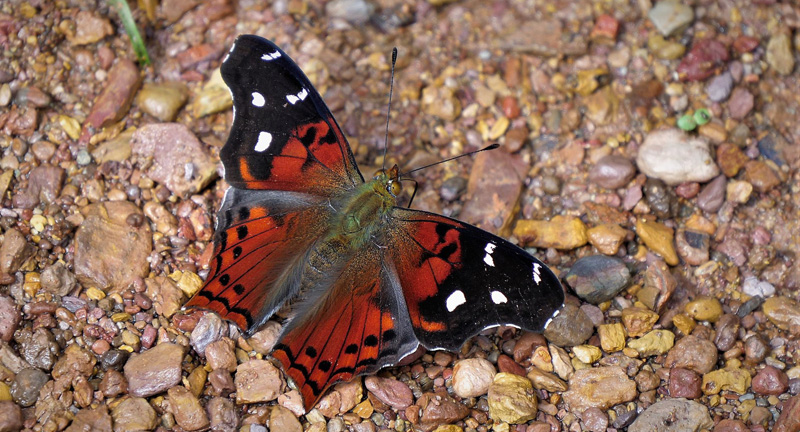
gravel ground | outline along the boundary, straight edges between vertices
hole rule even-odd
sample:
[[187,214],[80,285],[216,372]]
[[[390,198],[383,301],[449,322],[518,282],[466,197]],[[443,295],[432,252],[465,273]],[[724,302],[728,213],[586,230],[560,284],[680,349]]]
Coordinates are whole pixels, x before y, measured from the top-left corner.
[[[132,5],[153,64],[139,65],[117,14],[104,2],[6,0],[0,8],[0,431],[177,430],[260,431],[607,431],[800,431],[800,188],[800,98],[795,63],[800,42],[800,6],[772,0],[601,1],[357,0],[278,0],[267,6],[255,0],[144,0]],[[499,141],[503,149],[421,171],[415,207],[457,217],[519,242],[557,271],[568,289],[566,306],[542,336],[501,327],[472,338],[459,353],[427,352],[412,363],[334,386],[312,411],[304,412],[299,394],[267,357],[281,325],[270,323],[249,340],[215,315],[180,310],[207,275],[214,216],[225,189],[218,156],[232,118],[230,95],[219,77],[218,65],[235,36],[250,32],[272,39],[296,60],[323,96],[349,138],[363,173],[381,165],[391,46],[399,49],[387,161],[411,168]]]

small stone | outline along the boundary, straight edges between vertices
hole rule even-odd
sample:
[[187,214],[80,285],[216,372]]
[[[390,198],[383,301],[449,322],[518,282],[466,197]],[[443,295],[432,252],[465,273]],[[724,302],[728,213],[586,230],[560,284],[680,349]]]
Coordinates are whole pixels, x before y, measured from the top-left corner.
[[42,165],[33,169],[30,173],[28,179],[28,186],[23,193],[15,195],[12,199],[14,207],[20,208],[31,209],[37,206],[41,203],[49,204],[55,202],[61,191],[65,177],[65,171],[61,168],[56,166]]
[[679,313],[673,317],[673,324],[681,333],[685,335],[689,335],[693,331],[697,324],[692,318],[687,315],[683,313]]
[[523,185],[524,173],[527,165],[523,160],[521,155],[508,153],[503,151],[491,151],[481,153],[476,157],[469,176],[466,195],[464,199],[465,203],[460,214],[461,218],[471,221],[477,226],[492,232],[503,232],[510,229],[517,216],[513,209],[514,205],[519,199]]
[[421,101],[421,105],[423,112],[427,115],[437,117],[446,122],[452,122],[460,116],[461,112],[461,103],[452,88],[440,86],[431,85],[426,87],[422,90]]
[[710,213],[717,212],[723,205],[726,194],[727,179],[722,175],[717,177],[705,186],[697,196],[697,205],[700,209]]
[[698,321],[703,321],[716,322],[721,317],[723,312],[721,303],[715,297],[701,297],[686,304],[684,308],[685,311],[689,316]]
[[236,403],[240,405],[261,402],[268,402],[276,399],[284,386],[283,379],[280,370],[267,360],[252,359],[237,366],[235,378],[236,394]]
[[714,339],[714,343],[720,351],[726,351],[733,348],[738,336],[738,332],[740,327],[740,318],[733,314],[724,314],[715,324],[716,335]]
[[642,307],[629,307],[622,310],[621,319],[629,337],[637,337],[643,335],[652,329],[653,325],[658,321],[659,317],[657,313]]
[[501,372],[513,373],[521,376],[525,376],[526,372],[524,368],[523,368],[507,355],[502,354],[497,357],[497,369]]
[[598,347],[591,345],[579,345],[572,348],[573,353],[577,359],[586,364],[592,364],[597,361],[602,357],[602,351]]
[[575,292],[578,297],[592,304],[598,304],[612,299],[629,285],[631,280],[630,272],[623,261],[615,257],[610,257],[603,255],[594,255],[581,258],[574,263],[564,280]]
[[637,351],[641,357],[646,357],[665,354],[667,352],[673,347],[675,337],[673,333],[667,330],[653,330],[643,336],[643,337],[629,341],[627,346]]
[[231,108],[233,104],[232,96],[223,80],[219,69],[216,68],[209,79],[195,96],[191,108],[193,117],[198,119],[208,115],[218,113]]
[[0,273],[10,274],[16,272],[27,259],[33,254],[34,250],[32,246],[27,241],[24,235],[18,230],[14,228],[10,228],[5,232],[3,241],[0,247]]
[[672,368],[675,367],[690,369],[700,374],[705,374],[713,369],[717,361],[717,351],[716,347],[711,341],[697,337],[698,336],[688,335],[678,340],[674,347],[670,350],[664,362],[664,366]]
[[591,337],[594,328],[592,323],[588,316],[579,308],[571,304],[568,304],[563,307],[558,315],[553,318],[543,333],[547,340],[558,346],[574,346],[582,344]]
[[158,419],[155,411],[145,399],[138,397],[131,397],[124,400],[117,405],[112,410],[111,415],[114,422],[114,432],[130,432],[155,429]]
[[587,235],[589,243],[597,249],[602,254],[611,256],[617,254],[627,235],[627,230],[616,224],[603,224],[591,228],[587,230]]
[[750,296],[759,296],[763,298],[768,298],[773,296],[776,291],[775,287],[770,283],[766,281],[759,281],[756,277],[750,276],[746,277],[742,285],[742,292]]
[[114,33],[113,27],[107,18],[93,12],[87,11],[79,11],[75,18],[75,32],[67,32],[67,38],[72,45],[76,46],[92,44]]
[[189,431],[198,430],[209,426],[209,421],[207,417],[205,409],[201,406],[200,402],[194,394],[183,386],[177,386],[169,389],[167,394],[170,410],[179,426],[183,429]]
[[639,218],[636,223],[636,232],[648,248],[657,253],[670,265],[677,265],[679,261],[674,245],[673,238],[673,229],[661,223],[655,221],[651,221]]
[[275,321],[269,321],[261,327],[248,341],[248,342],[258,354],[269,355],[277,342],[281,331],[282,326]]
[[672,368],[670,371],[669,386],[669,395],[674,398],[682,398],[695,399],[702,396],[702,387],[701,389],[702,380],[701,376],[696,372],[688,369],[680,368]]
[[0,295],[0,341],[10,342],[22,319],[22,316],[13,299],[10,297],[4,295]]
[[700,182],[705,182],[718,175],[719,171],[711,156],[708,144],[704,139],[691,137],[678,129],[665,129],[649,133],[640,147],[637,159],[637,166],[645,175],[663,180],[668,184],[673,185],[691,181]]
[[418,412],[420,408],[422,412],[419,418],[420,426],[425,429],[432,429],[437,426],[443,424],[454,423],[469,415],[470,411],[465,405],[455,400],[445,392],[441,391],[436,393],[424,393],[416,402]]
[[67,347],[55,363],[52,372],[53,378],[57,379],[63,377],[73,377],[77,375],[88,377],[92,375],[94,367],[96,363],[96,358],[94,354],[76,344],[72,344]]
[[728,98],[733,87],[733,78],[730,72],[725,72],[710,80],[710,81],[705,90],[710,100],[714,102],[723,102]]
[[711,429],[714,425],[707,408],[703,405],[694,401],[679,399],[665,399],[654,404],[641,413],[628,428],[628,432],[650,432],[654,431],[665,432],[698,431]]
[[569,381],[569,390],[563,394],[565,402],[569,405],[571,412],[581,412],[593,407],[605,410],[614,405],[631,401],[637,396],[636,385],[634,381],[629,379],[624,370],[617,365],[576,370]]
[[120,59],[109,71],[106,87],[93,103],[91,110],[86,119],[85,125],[97,129],[118,121],[127,113],[135,94],[141,83],[141,76],[138,68],[133,61],[126,59]]
[[121,373],[113,369],[109,369],[105,373],[99,385],[98,390],[107,398],[112,398],[128,392],[128,386],[127,381]]
[[162,122],[170,122],[174,120],[181,108],[185,104],[188,97],[188,90],[185,84],[178,82],[167,82],[163,83],[145,83],[136,98],[136,103],[142,111],[154,117]]
[[535,418],[537,413],[537,400],[531,382],[527,378],[507,373],[497,373],[488,391],[489,416],[495,420],[513,424],[524,423]]
[[239,425],[240,420],[235,406],[232,401],[226,398],[218,397],[214,397],[208,402],[207,407],[211,430],[221,432],[235,432]]
[[744,348],[745,352],[745,361],[750,364],[757,364],[763,361],[769,351],[769,347],[763,338],[758,335],[752,335],[745,340]]
[[552,247],[557,249],[568,250],[580,247],[587,243],[587,229],[583,222],[577,217],[557,215],[553,217],[550,221],[528,220],[522,220],[518,221],[512,233],[522,242],[533,247],[546,248]]
[[197,353],[204,355],[208,345],[227,336],[228,332],[228,328],[227,323],[223,321],[216,313],[206,313],[200,318],[192,332],[190,338],[193,347]]
[[694,81],[702,81],[712,76],[717,72],[725,65],[729,58],[728,49],[724,44],[715,38],[709,37],[710,38],[700,39],[695,38],[691,49],[687,55],[683,58],[677,68],[677,72],[683,80]]
[[800,326],[800,303],[790,298],[782,296],[777,296],[766,299],[762,306],[763,313],[775,326],[783,330],[787,330],[792,326]]
[[303,432],[303,427],[295,415],[287,409],[279,405],[271,407],[270,414],[270,430],[276,431],[297,432]]
[[567,391],[568,388],[567,383],[551,373],[546,372],[534,367],[526,375],[528,379],[532,382],[534,388],[551,392],[562,392]]
[[742,120],[750,113],[754,106],[754,96],[750,91],[742,87],[738,87],[734,89],[728,102],[730,117],[737,120]]
[[453,368],[452,385],[454,391],[460,398],[478,397],[486,394],[496,373],[494,366],[488,360],[480,358],[466,359],[458,361]]
[[139,397],[149,397],[163,392],[180,383],[182,374],[181,366],[184,352],[180,345],[169,343],[162,343],[139,354],[133,354],[124,366],[124,374],[128,382],[130,394]]
[[607,189],[614,189],[624,187],[634,176],[636,172],[636,168],[628,158],[617,155],[608,155],[599,160],[589,172],[589,180]]
[[65,431],[66,432],[101,431],[112,431],[112,419],[107,407],[105,405],[101,405],[93,409],[83,409],[77,412],[72,423]]
[[68,294],[74,289],[77,284],[77,280],[74,274],[68,270],[65,264],[59,261],[49,266],[42,271],[41,280],[42,288],[46,291],[60,296],[64,296]]
[[693,21],[694,17],[693,9],[689,6],[675,0],[659,1],[648,13],[648,17],[663,36],[668,37],[687,26]]
[[235,344],[230,338],[223,338],[222,339],[211,343],[207,345],[205,352],[207,363],[213,370],[222,369],[230,372],[234,372],[237,366],[237,362],[234,350]]
[[594,26],[590,35],[591,40],[606,41],[612,44],[616,39],[619,28],[619,21],[613,16],[609,14],[602,14],[596,18]]
[[682,44],[676,41],[670,40],[666,40],[661,34],[651,34],[647,41],[647,47],[653,54],[656,58],[664,60],[674,60],[683,56],[687,48]]
[[207,151],[205,147],[185,125],[178,123],[161,123],[142,126],[134,132],[131,145],[133,153],[143,158],[152,158],[152,163],[146,173],[148,177],[163,184],[175,195],[182,196],[198,192],[211,182],[217,175],[216,164]]
[[736,367],[727,367],[725,368],[712,371],[703,375],[702,384],[703,393],[707,395],[719,394],[722,391],[727,391],[734,392],[741,395],[746,393],[751,385],[751,377],[749,372],[744,369]]
[[182,290],[177,287],[174,281],[166,277],[158,276],[159,277],[145,279],[145,283],[147,287],[146,293],[148,298],[152,299],[154,309],[159,314],[168,318],[173,316],[182,306],[186,300]]
[[745,163],[745,180],[752,184],[755,189],[759,192],[764,193],[769,191],[780,184],[781,181],[777,174],[770,168],[768,164],[762,161],[753,160]]
[[796,395],[785,401],[780,416],[776,421],[773,430],[775,432],[795,432],[800,430],[800,395]]
[[611,324],[603,324],[598,327],[598,333],[600,340],[601,347],[605,352],[610,353],[616,352],[622,350],[625,346],[625,330],[622,324],[618,323]]
[[21,407],[10,401],[0,401],[0,431],[9,432],[18,431],[22,430],[23,424],[23,417]]
[[10,390],[11,395],[14,401],[22,407],[29,407],[35,404],[39,397],[39,391],[49,379],[48,375],[36,368],[26,368],[16,374]]
[[[414,398],[410,388],[404,383],[397,380],[373,376],[369,376],[364,381],[365,386],[369,392],[373,393],[381,402],[395,409],[400,410],[406,409],[414,402]],[[482,369],[486,366],[478,366]],[[455,368],[454,370],[454,381],[455,379]],[[484,391],[481,395],[486,393]]]
[[675,239],[676,247],[679,256],[690,265],[696,266],[707,263],[709,259],[710,238],[707,234],[682,228],[677,231]]
[[769,41],[766,48],[766,61],[775,71],[782,75],[790,75],[794,68],[795,62],[791,44],[791,36],[785,32],[782,32],[772,37]]
[[788,385],[789,379],[787,375],[782,371],[772,366],[767,365],[756,374],[756,375],[752,380],[752,390],[756,393],[764,395],[780,395],[787,391],[789,387]]
[[716,153],[717,161],[723,173],[728,177],[735,177],[744,166],[746,162],[750,160],[738,146],[728,143],[724,143],[717,147]]

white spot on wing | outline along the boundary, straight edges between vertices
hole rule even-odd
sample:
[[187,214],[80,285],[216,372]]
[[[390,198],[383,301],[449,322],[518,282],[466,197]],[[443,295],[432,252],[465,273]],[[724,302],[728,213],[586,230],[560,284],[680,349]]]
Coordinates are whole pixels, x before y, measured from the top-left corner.
[[449,312],[453,312],[457,307],[467,302],[463,292],[460,290],[456,290],[447,298],[446,303],[446,307]]
[[493,252],[496,247],[496,245],[490,242],[486,244],[485,249],[486,254],[484,257],[484,262],[488,265],[492,267],[494,267],[495,266],[492,255]]
[[538,285],[541,281],[541,276],[540,272],[541,266],[539,263],[534,262],[533,265],[533,278],[536,284]]
[[547,320],[544,326],[544,329],[548,329],[547,328],[553,320],[553,319],[559,315],[560,311],[560,309],[559,309],[555,311],[552,317]]
[[295,95],[296,94],[291,94],[286,96],[288,102],[292,104],[293,105],[300,101],[304,100],[308,95],[308,92],[304,87],[300,92]]
[[498,291],[492,291],[491,294],[491,298],[494,303],[497,304],[507,303],[508,300],[506,296],[502,293]]
[[261,59],[265,61],[270,61],[278,58],[281,57],[281,53],[279,51],[275,51],[275,52],[262,55]]
[[268,149],[268,148],[272,140],[272,136],[269,132],[263,131],[259,133],[258,140],[254,149],[257,152],[262,152]]
[[263,107],[265,104],[265,99],[263,95],[258,92],[252,92],[252,104],[257,107]]

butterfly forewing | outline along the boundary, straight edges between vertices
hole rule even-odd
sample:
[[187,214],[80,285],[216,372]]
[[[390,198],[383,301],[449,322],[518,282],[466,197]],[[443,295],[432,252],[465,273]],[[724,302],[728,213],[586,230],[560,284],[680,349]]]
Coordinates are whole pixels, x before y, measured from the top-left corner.
[[252,35],[238,37],[221,67],[222,77],[230,89],[234,103],[234,119],[228,141],[220,153],[225,169],[225,180],[234,187],[246,189],[264,189],[306,192],[326,196],[352,188],[363,181],[345,137],[322,99],[304,74],[289,56],[268,40]]
[[455,351],[470,337],[487,328],[502,325],[511,325],[532,331],[541,331],[563,305],[564,293],[558,278],[541,262],[518,247],[501,238],[475,227],[443,216],[415,210],[396,208],[392,211],[391,244],[388,250],[394,261],[416,335],[420,342],[429,349],[442,348]]

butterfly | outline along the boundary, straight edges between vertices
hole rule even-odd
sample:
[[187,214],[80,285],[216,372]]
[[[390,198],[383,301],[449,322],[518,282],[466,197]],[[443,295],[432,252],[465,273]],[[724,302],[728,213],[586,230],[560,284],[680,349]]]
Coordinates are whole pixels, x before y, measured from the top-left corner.
[[272,354],[302,394],[306,410],[312,408],[329,385],[395,364],[421,347],[457,351],[467,339],[485,329],[506,324],[540,332],[563,304],[564,294],[558,278],[540,261],[508,241],[466,223],[440,215],[397,206],[397,198],[402,190],[398,166],[382,170],[365,182],[346,139],[323,100],[297,65],[272,42],[254,35],[240,35],[220,67],[223,78],[233,95],[234,117],[229,137],[220,154],[229,186],[218,213],[212,261],[205,285],[185,306],[209,309],[238,325],[249,337],[278,311],[290,310]]

